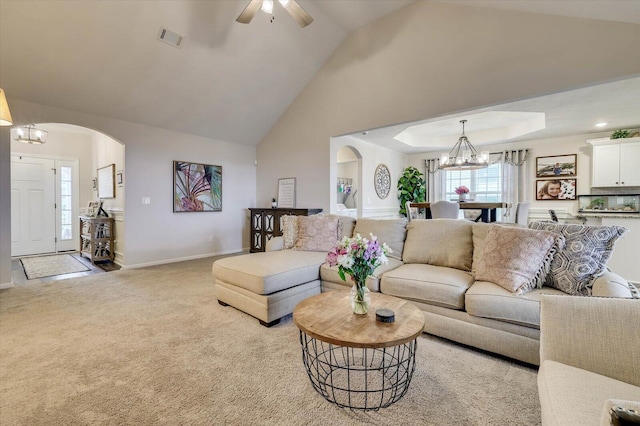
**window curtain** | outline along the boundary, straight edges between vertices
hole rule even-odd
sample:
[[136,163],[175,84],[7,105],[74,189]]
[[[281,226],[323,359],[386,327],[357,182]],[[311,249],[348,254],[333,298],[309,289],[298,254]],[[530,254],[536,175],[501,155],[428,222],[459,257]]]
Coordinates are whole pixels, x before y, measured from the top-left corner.
[[426,197],[426,201],[431,203],[443,199],[444,187],[444,180],[442,177],[442,173],[438,173],[439,159],[426,159],[425,164]]
[[516,208],[518,203],[529,199],[532,183],[530,180],[529,165],[529,149],[522,150],[507,150],[503,151],[501,160],[502,164],[502,201],[512,204],[510,209],[504,209],[502,220],[508,222],[515,222],[515,216]]

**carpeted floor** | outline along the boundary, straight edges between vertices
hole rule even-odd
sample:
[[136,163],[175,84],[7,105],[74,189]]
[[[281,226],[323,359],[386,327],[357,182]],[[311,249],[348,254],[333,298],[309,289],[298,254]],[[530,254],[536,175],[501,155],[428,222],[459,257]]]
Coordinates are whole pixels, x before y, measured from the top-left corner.
[[39,278],[85,271],[91,270],[69,254],[61,254],[55,255],[21,258],[20,260],[24,268],[25,274],[29,280]]
[[219,306],[212,294],[211,258],[182,263],[102,274],[0,290],[0,425],[156,424],[231,425],[538,425],[540,418],[535,369],[426,335],[419,338],[416,370],[409,391],[397,404],[377,412],[356,412],[334,407],[313,390],[302,364],[297,330],[290,318],[267,330],[257,320],[232,308]]

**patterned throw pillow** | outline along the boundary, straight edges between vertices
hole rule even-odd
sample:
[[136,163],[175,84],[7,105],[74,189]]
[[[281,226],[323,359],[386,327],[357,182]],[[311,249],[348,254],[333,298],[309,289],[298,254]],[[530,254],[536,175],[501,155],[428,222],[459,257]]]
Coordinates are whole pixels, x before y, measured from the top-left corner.
[[553,222],[531,222],[529,228],[550,231],[565,237],[566,241],[566,247],[557,253],[551,265],[551,272],[547,278],[546,284],[571,295],[590,295],[592,286],[595,279],[604,273],[608,261],[618,238],[628,231],[626,228],[617,226],[594,226],[571,224],[560,224]]
[[484,247],[475,270],[475,279],[481,281],[487,281],[495,283],[516,294],[524,294],[543,284],[551,266],[551,262],[556,251],[564,245],[564,238],[557,234],[546,231],[539,231],[523,228],[494,226],[489,229],[484,242]]
[[298,216],[294,215],[286,215],[281,217],[281,227],[283,234],[283,249],[290,249],[294,246],[296,241],[298,237]]
[[328,252],[335,246],[338,240],[338,235],[339,219],[336,217],[326,217],[314,215],[315,216],[298,216],[298,237],[293,249],[303,251],[323,251]]

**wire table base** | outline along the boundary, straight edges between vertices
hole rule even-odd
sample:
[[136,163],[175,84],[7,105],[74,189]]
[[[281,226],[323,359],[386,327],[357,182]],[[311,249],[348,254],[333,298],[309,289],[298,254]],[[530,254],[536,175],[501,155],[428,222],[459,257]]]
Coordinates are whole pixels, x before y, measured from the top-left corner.
[[301,329],[300,334],[303,363],[313,386],[324,398],[340,407],[361,410],[376,410],[387,407],[401,399],[407,392],[415,367],[415,356],[417,345],[417,339],[397,346],[378,348],[356,348],[336,345],[324,342],[307,335]]

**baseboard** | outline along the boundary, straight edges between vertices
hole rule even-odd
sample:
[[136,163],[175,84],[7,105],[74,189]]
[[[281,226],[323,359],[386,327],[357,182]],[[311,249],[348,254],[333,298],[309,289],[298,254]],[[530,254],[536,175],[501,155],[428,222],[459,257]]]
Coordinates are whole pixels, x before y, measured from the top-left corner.
[[231,250],[219,252],[208,253],[184,257],[178,258],[166,259],[158,261],[128,265],[119,265],[124,269],[133,269],[145,267],[161,265],[204,258],[238,253],[246,252],[250,249],[247,246],[240,251],[236,250]]
[[0,285],[0,289],[5,289],[15,287],[15,284],[13,282],[10,282],[6,283],[1,283]]

